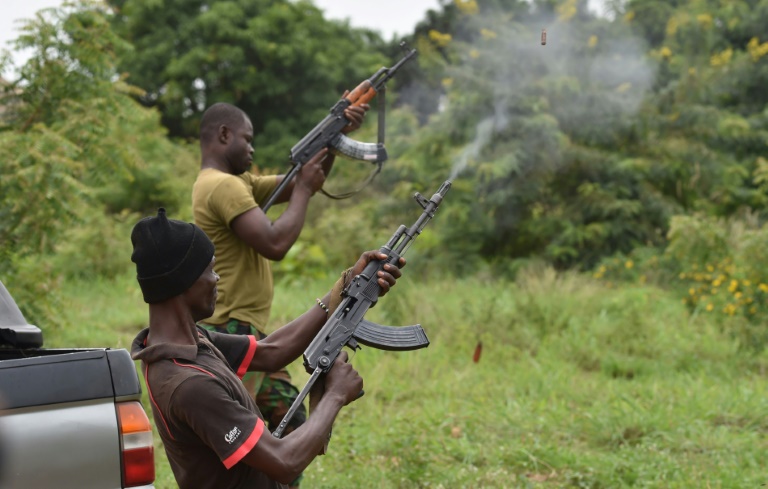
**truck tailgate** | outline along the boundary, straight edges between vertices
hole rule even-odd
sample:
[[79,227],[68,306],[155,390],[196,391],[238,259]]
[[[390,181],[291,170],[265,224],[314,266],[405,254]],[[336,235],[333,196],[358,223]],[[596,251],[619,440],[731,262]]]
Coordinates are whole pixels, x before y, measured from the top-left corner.
[[0,489],[30,488],[83,489],[122,488],[120,436],[115,401],[139,400],[141,391],[134,364],[127,351],[119,349],[90,349],[86,350],[25,350],[26,358],[7,359],[0,361],[0,439],[3,458]]
[[59,489],[94,488],[122,488],[119,440],[114,400],[110,398],[105,400],[95,400],[17,409],[7,412],[0,419],[0,432],[9,449],[5,449],[3,477],[0,481],[2,488],[55,488]]

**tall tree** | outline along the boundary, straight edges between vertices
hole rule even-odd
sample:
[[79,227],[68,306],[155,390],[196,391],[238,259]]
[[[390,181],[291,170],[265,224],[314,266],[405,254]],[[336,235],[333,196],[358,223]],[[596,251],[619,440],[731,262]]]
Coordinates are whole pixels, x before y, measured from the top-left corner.
[[[119,53],[131,48],[112,31],[103,3],[86,1],[40,12],[24,26],[15,46],[29,49],[32,55],[19,71],[19,77],[3,87],[3,103],[5,110],[0,118],[0,268],[2,280],[35,295],[46,294],[23,303],[38,304],[55,288],[56,277],[64,270],[79,274],[120,272],[128,268],[129,242],[122,231],[137,211],[145,212],[161,204],[176,209],[181,198],[178,191],[168,186],[174,162],[189,157],[187,151],[168,141],[157,112],[142,107],[131,97],[137,91],[117,76],[115,61]],[[67,256],[56,263],[55,255],[63,253]]]
[[763,88],[768,81],[768,40],[763,27],[768,20],[768,1],[762,0],[721,2],[712,0],[692,0],[675,2],[671,6],[647,0],[631,0],[626,5],[625,19],[641,32],[656,29],[661,15],[667,16],[663,23],[663,32],[654,34],[654,48],[649,54],[658,59],[661,68],[651,110],[645,113],[644,122],[650,143],[637,150],[649,161],[656,161],[668,193],[675,192],[687,209],[729,216],[748,207],[764,215],[768,201],[765,184],[765,146],[768,136],[765,113],[768,96]]
[[248,113],[254,125],[257,159],[268,164],[284,163],[290,147],[322,117],[346,89],[351,89],[387,61],[380,52],[384,43],[377,34],[367,30],[350,28],[347,23],[326,20],[319,9],[309,1],[265,0],[108,0],[117,12],[114,21],[117,30],[135,45],[135,51],[121,59],[120,68],[128,76],[128,80],[146,91],[140,99],[146,106],[157,106],[172,137],[196,138],[200,116],[207,106],[215,102],[233,103]]

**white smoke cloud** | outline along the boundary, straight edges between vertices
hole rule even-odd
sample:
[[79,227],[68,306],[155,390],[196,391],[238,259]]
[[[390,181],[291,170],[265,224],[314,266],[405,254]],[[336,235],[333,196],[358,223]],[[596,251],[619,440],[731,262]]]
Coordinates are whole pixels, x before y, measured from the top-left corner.
[[[475,51],[475,58],[468,58],[467,66],[453,66],[455,77],[481,78],[490,74],[489,78],[472,82],[493,92],[496,102],[493,112],[480,120],[475,129],[475,136],[454,160],[451,178],[458,176],[500,132],[507,128],[511,115],[509,111],[515,107],[515,98],[534,90],[544,93],[561,90],[568,95],[561,100],[550,99],[549,112],[556,116],[561,127],[578,133],[603,123],[610,133],[612,121],[627,120],[635,115],[655,80],[655,67],[646,56],[643,40],[635,36],[626,28],[603,17],[602,21],[593,21],[594,33],[587,30],[586,24],[569,21],[562,22],[552,16],[535,18],[523,24],[506,19],[501,15],[474,19],[471,25],[479,31],[483,28],[488,35],[473,45],[461,47],[467,52]],[[544,46],[540,41],[542,28],[546,28],[547,42]]]

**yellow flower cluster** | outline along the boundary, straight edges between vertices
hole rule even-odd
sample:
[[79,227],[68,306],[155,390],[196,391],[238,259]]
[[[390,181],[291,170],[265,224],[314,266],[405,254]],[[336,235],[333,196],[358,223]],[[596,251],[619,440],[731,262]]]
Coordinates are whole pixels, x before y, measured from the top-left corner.
[[436,30],[431,29],[428,34],[429,38],[439,47],[444,47],[448,45],[452,39],[451,34],[447,33],[442,33]]
[[729,48],[721,52],[712,55],[710,59],[710,65],[714,67],[724,66],[728,64],[731,60],[733,55],[733,49]]
[[480,32],[481,36],[485,39],[494,39],[497,37],[497,33],[494,31],[489,29],[481,28]]
[[[613,277],[622,275],[622,270],[623,268],[624,275],[635,268],[635,262],[631,259],[625,259],[623,260],[615,258],[604,264],[600,265],[592,274],[593,278],[602,279],[609,275]],[[645,283],[647,277],[643,276],[637,277],[639,282]]]
[[753,61],[756,62],[768,53],[768,42],[760,43],[757,37],[753,37],[747,45],[747,49]]
[[564,22],[569,20],[577,14],[578,10],[578,0],[567,0],[559,5],[556,10],[559,16],[559,20]]
[[712,27],[713,23],[713,18],[711,14],[705,13],[703,14],[697,14],[696,18],[698,22],[704,29],[708,29]]
[[762,269],[738,265],[729,257],[718,262],[703,265],[691,264],[688,270],[679,273],[676,280],[668,280],[665,261],[655,254],[645,259],[637,256],[627,257],[618,256],[604,261],[592,272],[593,278],[598,279],[608,288],[613,282],[645,284],[650,280],[656,283],[663,279],[663,286],[668,286],[681,291],[681,301],[691,310],[726,317],[738,317],[757,324],[763,324],[768,317],[768,277]]
[[607,268],[605,265],[601,265],[593,274],[593,278],[600,279],[604,277],[606,272],[607,272]]
[[468,15],[472,15],[477,13],[479,9],[476,0],[454,0],[455,4],[461,13]]
[[674,16],[668,20],[666,27],[666,33],[667,37],[673,37],[676,33],[678,29],[679,25],[679,22],[677,17]]
[[693,308],[701,306],[704,311],[711,312],[719,311],[728,316],[743,315],[747,317],[755,316],[768,298],[768,284],[748,279],[740,279],[735,276],[736,270],[728,259],[716,266],[706,265],[703,271],[698,271],[695,266],[693,271],[681,273],[678,278],[683,281],[692,283],[688,290],[688,295],[682,301]]

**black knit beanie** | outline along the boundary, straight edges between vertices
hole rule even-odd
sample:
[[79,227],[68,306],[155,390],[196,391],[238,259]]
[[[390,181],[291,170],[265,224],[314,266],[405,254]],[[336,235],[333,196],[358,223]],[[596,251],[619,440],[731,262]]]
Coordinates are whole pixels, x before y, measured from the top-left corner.
[[134,227],[131,234],[133,249],[131,260],[136,263],[137,277],[145,302],[156,303],[164,301],[186,291],[201,275],[211,261],[214,254],[214,245],[204,232],[194,224],[167,218],[165,208],[160,208],[156,217],[147,217],[140,220]]

